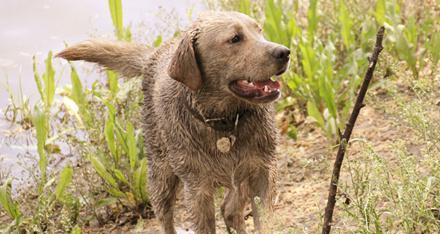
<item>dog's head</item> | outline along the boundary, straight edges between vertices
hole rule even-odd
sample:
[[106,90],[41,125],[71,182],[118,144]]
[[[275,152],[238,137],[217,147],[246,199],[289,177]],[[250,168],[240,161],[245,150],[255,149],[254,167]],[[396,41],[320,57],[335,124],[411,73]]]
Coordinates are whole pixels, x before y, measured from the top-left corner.
[[273,81],[270,77],[281,75],[288,67],[290,50],[284,46],[265,40],[260,26],[251,18],[243,14],[235,12],[210,12],[200,16],[190,29],[184,34],[170,63],[168,71],[169,76],[187,85],[191,90],[196,91],[200,89],[207,91],[223,92],[251,103],[265,103],[273,101],[280,96],[280,85],[278,81]]

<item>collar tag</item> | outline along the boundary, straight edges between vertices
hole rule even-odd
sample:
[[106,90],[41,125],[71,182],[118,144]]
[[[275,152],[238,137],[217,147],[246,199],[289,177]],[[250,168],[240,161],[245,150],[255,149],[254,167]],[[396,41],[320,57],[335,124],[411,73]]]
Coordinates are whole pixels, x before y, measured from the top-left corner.
[[236,140],[236,137],[233,135],[228,136],[230,137],[223,137],[217,140],[216,145],[218,150],[223,153],[228,153],[234,144]]

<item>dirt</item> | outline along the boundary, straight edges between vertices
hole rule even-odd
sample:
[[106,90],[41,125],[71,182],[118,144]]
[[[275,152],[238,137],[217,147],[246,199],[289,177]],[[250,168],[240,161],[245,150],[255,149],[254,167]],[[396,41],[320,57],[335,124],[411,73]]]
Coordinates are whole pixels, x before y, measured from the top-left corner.
[[[320,233],[320,226],[322,222],[322,216],[327,200],[329,182],[337,149],[337,143],[329,141],[310,119],[305,119],[299,127],[297,140],[287,138],[286,134],[282,134],[280,144],[278,148],[278,188],[274,213],[270,221],[273,233]],[[415,134],[397,114],[398,98],[414,99],[414,94],[408,92],[408,86],[401,86],[397,85],[399,94],[397,97],[378,88],[370,89],[366,104],[362,110],[356,124],[346,156],[345,164],[348,160],[355,160],[362,155],[367,146],[373,148],[375,152],[390,161],[395,160],[393,153],[396,141],[403,142],[408,151],[415,155],[421,154],[420,150],[423,143],[416,140]],[[157,219],[138,219],[137,223],[132,221],[132,214],[127,214],[127,217],[118,217],[118,225],[111,223],[100,227],[96,222],[92,222],[87,226],[82,226],[82,233],[144,233],[151,234],[160,233],[160,225]],[[190,226],[182,199],[183,194],[179,194],[175,213],[175,222],[180,234],[193,232],[186,232]],[[339,195],[336,210],[334,216],[335,222],[334,233],[346,233],[349,225],[341,221],[338,204],[344,202],[345,197]],[[216,217],[217,233],[226,233],[225,225],[219,211],[221,199],[220,193],[216,201]],[[347,167],[342,168],[341,182],[348,180]],[[253,229],[252,218],[249,218],[246,222],[251,233]],[[4,221],[2,217],[0,216],[0,222]]]
[[[278,166],[278,191],[274,213],[271,223],[273,233],[318,233],[322,220],[322,216],[327,200],[329,181],[336,152],[336,144],[328,141],[324,134],[307,119],[301,126],[299,130],[298,140],[294,140],[283,137],[278,148],[279,161]],[[388,106],[393,108],[396,104],[392,99],[375,106],[368,105],[362,110],[357,122],[346,157],[352,160],[359,156],[365,148],[367,144],[374,149],[377,153],[386,157],[391,155],[393,144],[398,140],[406,140],[409,149],[417,153],[420,146],[411,140],[413,134],[410,129],[399,122],[394,115],[390,113]],[[112,226],[110,233],[159,233],[160,227],[157,219],[149,219],[135,225]],[[186,219],[187,215],[182,201],[178,199],[175,218],[176,226],[181,228],[179,233],[192,233],[183,231],[190,227],[190,223]],[[216,201],[217,215],[217,233],[226,233],[224,223],[219,212],[220,196]],[[109,232],[107,227],[94,229],[94,228],[82,230],[86,233]],[[252,220],[250,217],[247,221],[248,230],[253,230]],[[341,181],[347,180],[347,175],[342,168]],[[336,208],[335,216],[336,230],[338,226],[338,208]],[[343,200],[344,196],[339,196],[338,200]]]

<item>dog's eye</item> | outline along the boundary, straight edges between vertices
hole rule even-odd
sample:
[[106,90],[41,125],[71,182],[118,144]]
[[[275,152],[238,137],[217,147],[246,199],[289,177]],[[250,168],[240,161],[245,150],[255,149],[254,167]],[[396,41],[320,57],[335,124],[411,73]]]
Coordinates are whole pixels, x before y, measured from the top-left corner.
[[237,43],[241,41],[241,39],[239,35],[235,35],[231,40],[230,38],[230,43],[233,43],[231,44]]

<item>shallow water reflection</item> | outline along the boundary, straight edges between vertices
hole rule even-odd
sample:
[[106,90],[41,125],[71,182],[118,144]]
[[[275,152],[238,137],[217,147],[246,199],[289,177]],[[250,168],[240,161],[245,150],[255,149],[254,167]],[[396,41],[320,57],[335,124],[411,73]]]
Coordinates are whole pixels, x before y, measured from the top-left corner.
[[[20,79],[22,84],[23,93],[30,98],[31,103],[35,103],[39,98],[32,72],[32,56],[36,55],[41,74],[44,67],[44,59],[50,50],[56,52],[61,50],[66,44],[72,44],[93,37],[102,37],[113,38],[113,28],[108,7],[108,1],[72,0],[2,0],[0,10],[0,107],[1,111],[0,122],[0,177],[8,172],[15,178],[14,183],[29,176],[24,167],[35,167],[36,159],[31,157],[35,154],[35,145],[28,133],[9,136],[11,132],[18,131],[16,126],[11,125],[3,119],[3,114],[8,103],[8,93],[5,87],[10,87],[15,96],[19,95]],[[124,25],[131,25],[134,40],[147,43],[152,41],[156,35],[161,34],[168,36],[178,27],[184,27],[189,21],[188,9],[192,9],[193,15],[205,8],[200,0],[169,0],[165,1],[141,0],[123,0]],[[55,59],[54,64],[57,72],[56,76],[59,86],[69,80],[66,63]],[[81,74],[87,74],[88,85],[98,78],[98,74],[90,71],[91,66],[87,65],[85,69],[80,70]]]

